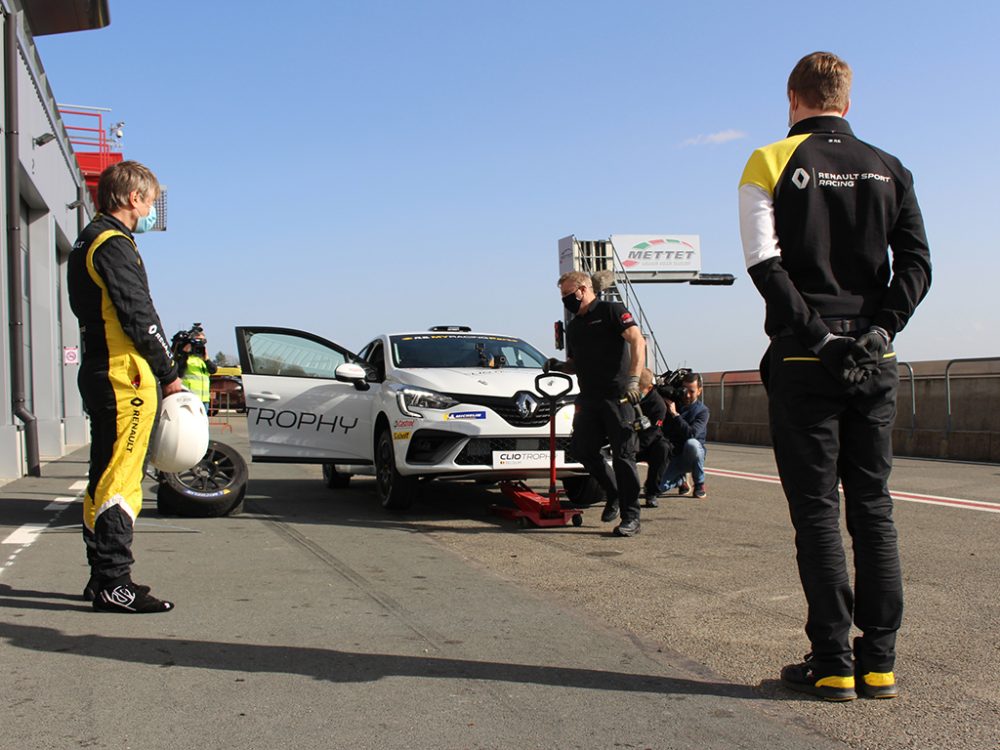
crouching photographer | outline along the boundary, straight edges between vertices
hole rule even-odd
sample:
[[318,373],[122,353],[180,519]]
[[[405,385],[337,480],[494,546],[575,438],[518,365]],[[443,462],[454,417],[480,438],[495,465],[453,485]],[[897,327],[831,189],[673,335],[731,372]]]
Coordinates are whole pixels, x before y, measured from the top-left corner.
[[172,348],[174,359],[177,364],[183,386],[198,397],[203,403],[208,414],[210,405],[210,376],[218,370],[217,365],[206,355],[207,339],[200,323],[194,323],[190,329],[177,332],[172,339]]
[[704,465],[706,453],[707,426],[709,418],[709,408],[700,400],[703,383],[700,373],[689,372],[682,377],[679,386],[668,392],[664,399],[667,407],[667,414],[662,429],[672,447],[672,456],[660,482],[659,491],[663,493],[677,487],[680,495],[687,495],[691,490],[686,481],[686,474],[691,472],[695,498],[706,498]]

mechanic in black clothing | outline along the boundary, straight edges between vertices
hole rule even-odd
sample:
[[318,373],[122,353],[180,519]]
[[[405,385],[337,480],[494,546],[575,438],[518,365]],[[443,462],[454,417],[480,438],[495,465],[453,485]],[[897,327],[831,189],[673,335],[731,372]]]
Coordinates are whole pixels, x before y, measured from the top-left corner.
[[[896,158],[857,139],[846,121],[852,73],[846,63],[832,53],[816,52],[798,61],[787,82],[790,130],[786,138],[752,153],[739,185],[741,235],[749,274],[766,302],[765,330],[772,340],[760,368],[767,391],[774,452],[795,531],[798,567],[808,605],[806,632],[813,647],[805,662],[782,668],[781,681],[789,688],[830,700],[852,700],[857,694],[886,699],[897,695],[894,669],[896,637],[902,618],[903,596],[895,526],[887,483],[891,467],[891,437],[898,383],[896,356],[891,345],[929,289],[931,272],[928,244],[910,173]],[[852,590],[839,525],[838,479],[843,485],[848,530],[853,539],[855,582]],[[863,636],[849,642],[852,617]]]
[[641,431],[638,436],[637,460],[646,462],[648,467],[643,489],[646,507],[658,507],[657,497],[659,493],[659,484],[670,457],[671,447],[662,430],[667,413],[667,405],[654,386],[654,374],[647,368],[642,369],[639,382],[640,391],[644,394],[639,406],[643,414],[649,421],[649,426]]
[[[564,305],[574,316],[566,328],[567,361],[547,360],[545,369],[577,374],[580,392],[577,397],[571,442],[571,452],[603,488],[608,498],[601,521],[611,522],[621,514],[621,523],[613,530],[617,536],[632,536],[640,532],[639,478],[635,462],[638,440],[633,429],[634,407],[643,398],[639,386],[639,375],[645,363],[645,341],[631,313],[620,303],[601,300],[596,297],[591,277],[586,273],[576,271],[563,274],[558,282]],[[614,475],[609,471],[600,449],[610,443]]]
[[707,497],[704,468],[706,456],[707,429],[710,413],[706,404],[700,400],[703,388],[702,375],[690,371],[681,380],[683,395],[679,405],[672,400],[666,399],[668,413],[664,421],[663,431],[671,445],[672,456],[660,483],[659,491],[664,492],[677,487],[680,495],[687,495],[691,490],[686,481],[687,472],[691,474],[694,487],[693,496],[702,500]]
[[83,534],[92,575],[83,593],[97,611],[129,613],[168,612],[174,605],[151,596],[148,588],[131,581],[133,524],[141,509],[143,469],[150,437],[158,409],[158,388],[164,396],[184,390],[150,294],[146,272],[132,235],[152,229],[156,219],[154,202],[159,192],[158,180],[148,168],[134,161],[123,161],[108,168],[99,177],[98,194],[99,213],[82,232],[68,258],[67,282],[70,305],[80,324],[83,353],[78,384],[91,424],[90,475],[83,506]]

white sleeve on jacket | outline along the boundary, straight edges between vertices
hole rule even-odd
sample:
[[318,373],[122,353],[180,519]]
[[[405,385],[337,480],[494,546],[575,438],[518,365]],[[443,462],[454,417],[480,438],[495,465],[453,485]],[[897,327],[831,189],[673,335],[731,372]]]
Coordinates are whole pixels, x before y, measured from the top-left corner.
[[756,184],[746,183],[739,187],[739,224],[746,265],[748,269],[764,261],[781,255],[775,228],[773,197],[765,190]]

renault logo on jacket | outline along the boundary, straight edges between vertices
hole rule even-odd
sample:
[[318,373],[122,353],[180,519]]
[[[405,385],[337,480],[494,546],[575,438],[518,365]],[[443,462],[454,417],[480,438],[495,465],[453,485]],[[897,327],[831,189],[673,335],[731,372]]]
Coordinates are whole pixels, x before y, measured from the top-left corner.
[[527,418],[534,414],[538,407],[538,401],[530,393],[522,392],[515,397],[515,404],[519,415],[523,418]]

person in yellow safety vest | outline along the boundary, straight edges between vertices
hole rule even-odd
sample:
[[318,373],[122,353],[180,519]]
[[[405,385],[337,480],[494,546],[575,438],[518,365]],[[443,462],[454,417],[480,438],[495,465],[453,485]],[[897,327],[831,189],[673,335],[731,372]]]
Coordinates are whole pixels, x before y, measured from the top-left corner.
[[190,329],[176,333],[172,340],[173,352],[184,388],[196,395],[203,403],[208,414],[210,405],[210,376],[218,370],[217,365],[206,356],[207,339],[200,323],[194,323]]

